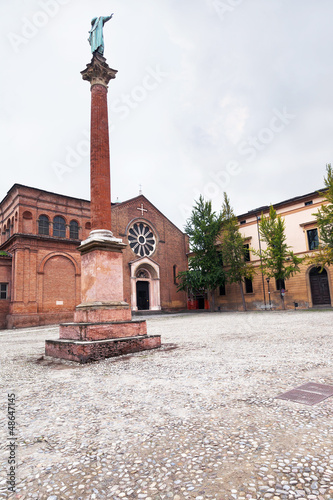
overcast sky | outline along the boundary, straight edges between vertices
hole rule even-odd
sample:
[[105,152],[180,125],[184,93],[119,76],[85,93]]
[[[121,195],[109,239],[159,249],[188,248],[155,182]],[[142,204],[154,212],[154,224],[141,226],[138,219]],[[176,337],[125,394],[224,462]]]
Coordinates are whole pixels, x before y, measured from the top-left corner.
[[80,73],[92,59],[87,39],[92,17],[114,13],[114,17],[104,26],[105,56],[110,67],[118,70],[117,79],[110,82],[108,95],[111,155],[111,181],[112,201],[123,201],[138,195],[140,183],[144,195],[182,230],[195,199],[201,194],[211,199],[216,210],[220,209],[225,190],[237,214],[322,188],[326,164],[333,161],[333,28],[333,1],[327,0],[113,0],[0,0],[1,36],[1,78],[0,82],[1,156],[0,200],[15,182],[89,200],[89,158],[90,92],[89,83],[82,80]]

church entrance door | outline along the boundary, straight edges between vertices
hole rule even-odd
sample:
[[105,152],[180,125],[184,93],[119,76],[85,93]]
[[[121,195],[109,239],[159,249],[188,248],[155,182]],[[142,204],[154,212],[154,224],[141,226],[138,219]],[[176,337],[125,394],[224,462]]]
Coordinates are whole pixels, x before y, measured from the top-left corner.
[[138,310],[149,310],[149,282],[145,281],[137,281],[136,284],[137,302],[137,306]]
[[310,270],[310,282],[313,306],[318,305],[331,305],[331,301],[329,288],[327,271],[324,269],[320,274],[320,267],[317,267]]

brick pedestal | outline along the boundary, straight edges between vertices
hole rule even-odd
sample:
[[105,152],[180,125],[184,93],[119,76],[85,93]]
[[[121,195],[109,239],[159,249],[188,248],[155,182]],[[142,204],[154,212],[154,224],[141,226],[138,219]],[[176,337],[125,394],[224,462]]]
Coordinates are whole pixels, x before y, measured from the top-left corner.
[[157,348],[161,346],[161,340],[160,336],[125,338],[115,339],[111,339],[104,341],[83,342],[79,341],[47,341],[46,355],[78,362],[83,363],[100,360],[106,358]]
[[148,336],[146,322],[142,320],[132,321],[131,311],[123,296],[123,258],[122,251],[125,246],[120,239],[114,237],[111,230],[110,164],[107,99],[107,85],[111,79],[115,78],[117,71],[111,69],[106,63],[105,58],[95,53],[91,62],[81,74],[83,78],[91,83],[91,206],[92,230],[88,239],[82,242],[79,248],[81,255],[81,303],[76,308],[74,315],[74,322],[60,325],[60,337],[58,341],[47,340],[45,350],[46,355],[84,363],[114,356],[161,347],[161,336]]

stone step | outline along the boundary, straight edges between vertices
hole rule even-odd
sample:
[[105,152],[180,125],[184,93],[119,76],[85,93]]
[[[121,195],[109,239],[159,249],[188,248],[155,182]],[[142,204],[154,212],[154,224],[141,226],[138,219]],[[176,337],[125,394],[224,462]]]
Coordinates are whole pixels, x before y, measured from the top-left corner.
[[105,322],[83,323],[70,323],[60,324],[59,338],[62,339],[90,341],[139,336],[147,335],[147,328],[145,320],[134,320],[132,321],[115,321]]
[[81,363],[86,363],[103,359],[131,353],[139,352],[144,350],[155,349],[161,347],[161,338],[159,335],[149,336],[145,336],[129,337],[104,340],[88,341],[76,341],[63,339],[57,340],[46,340],[45,345],[45,354],[52,357],[64,359]]

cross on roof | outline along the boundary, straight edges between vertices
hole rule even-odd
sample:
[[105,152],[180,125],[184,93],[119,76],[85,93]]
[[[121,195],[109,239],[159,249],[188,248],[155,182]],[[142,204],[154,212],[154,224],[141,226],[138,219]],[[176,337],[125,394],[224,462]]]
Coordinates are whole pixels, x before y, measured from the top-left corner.
[[143,216],[145,211],[146,213],[148,210],[143,208],[143,203],[141,203],[141,207],[136,209],[141,211],[141,215]]

